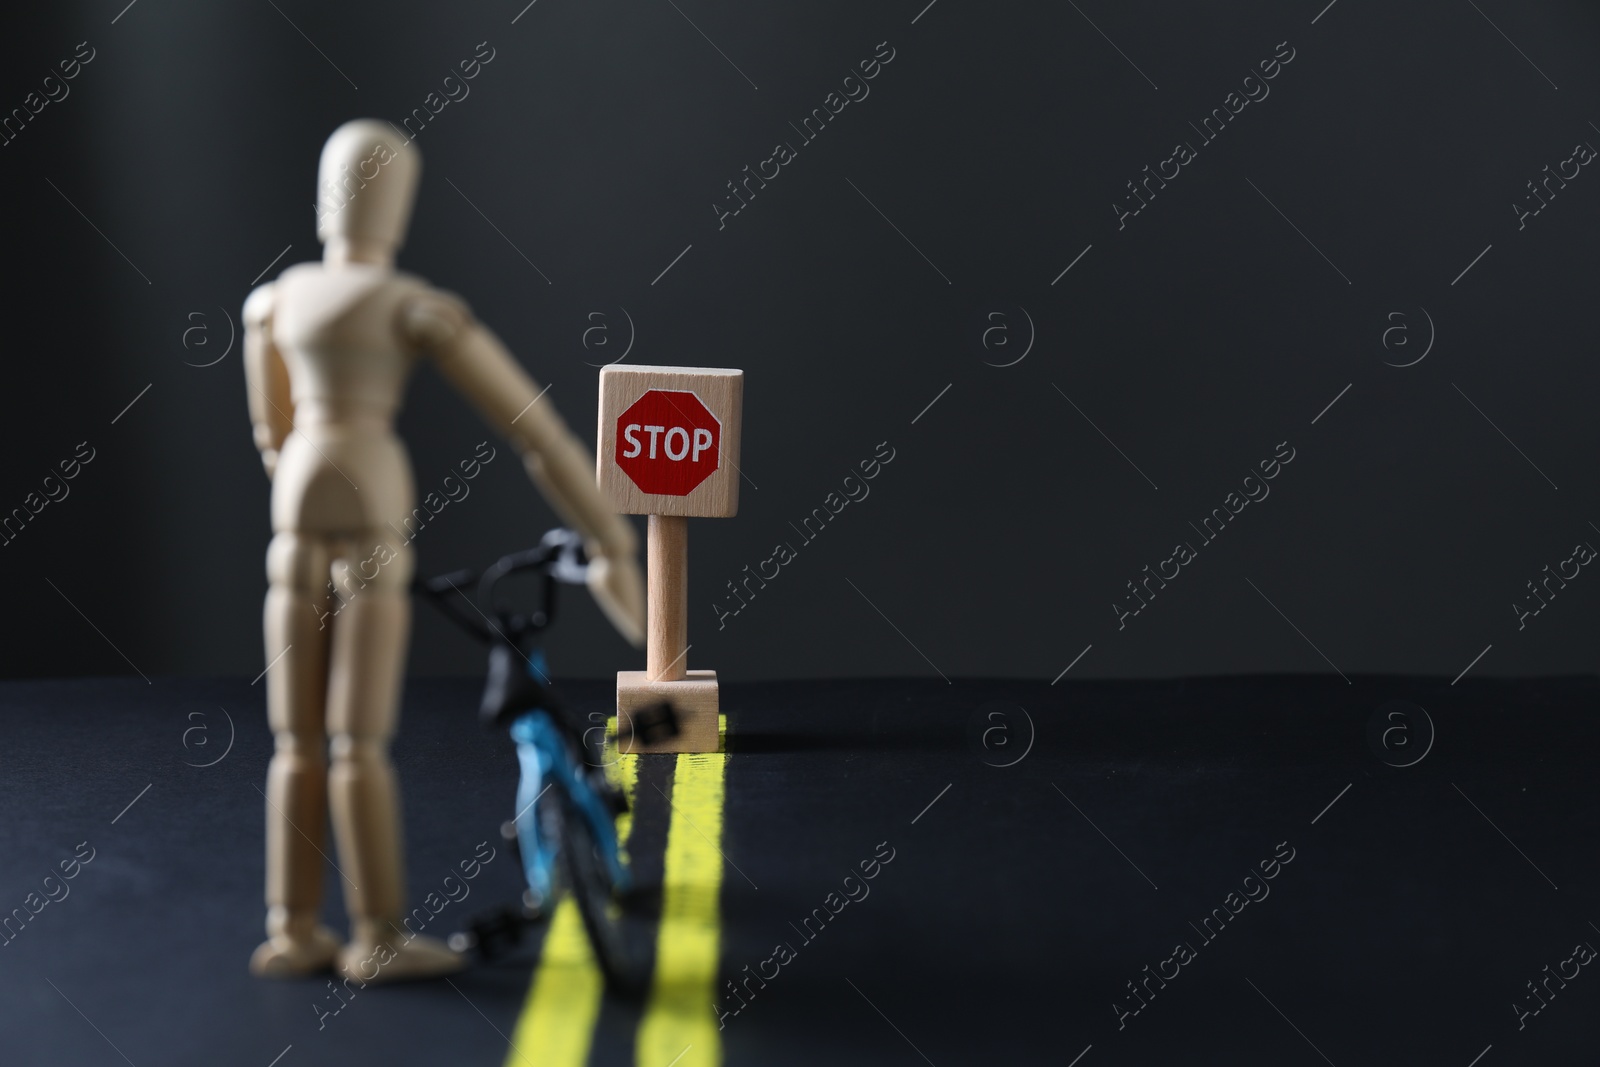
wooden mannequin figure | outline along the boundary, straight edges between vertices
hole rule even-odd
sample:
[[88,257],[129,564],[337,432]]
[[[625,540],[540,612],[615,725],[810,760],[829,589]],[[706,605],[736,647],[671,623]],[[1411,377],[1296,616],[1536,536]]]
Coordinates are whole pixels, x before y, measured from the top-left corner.
[[[412,555],[405,532],[416,502],[409,457],[392,424],[416,359],[427,356],[520,454],[533,481],[568,525],[579,531],[592,561],[589,588],[612,623],[636,646],[644,634],[644,591],[633,530],[598,492],[594,460],[507,351],[458,299],[392,268],[408,224],[420,171],[419,151],[387,122],[360,119],[343,125],[326,141],[319,168],[318,233],[325,246],[323,260],[290,267],[250,295],[244,306],[246,378],[255,440],[273,488],[264,621],[268,716],[276,741],[266,787],[266,939],[250,960],[253,974],[299,976],[335,965],[364,984],[457,971],[463,962],[441,942],[406,930],[398,782],[389,759],[409,638]],[[319,920],[324,832],[330,806],[351,932],[343,947]]]

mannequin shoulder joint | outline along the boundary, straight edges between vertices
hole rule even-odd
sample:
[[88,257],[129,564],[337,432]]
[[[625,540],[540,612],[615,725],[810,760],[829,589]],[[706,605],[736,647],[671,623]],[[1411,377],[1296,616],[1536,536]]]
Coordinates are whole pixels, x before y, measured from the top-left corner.
[[243,305],[242,318],[246,327],[261,327],[270,322],[275,304],[275,282],[268,282],[257,287],[250,293]]
[[401,304],[400,325],[403,335],[419,347],[435,352],[445,351],[464,333],[472,327],[475,321],[470,309],[464,300],[455,294],[439,290],[425,290],[409,297]]

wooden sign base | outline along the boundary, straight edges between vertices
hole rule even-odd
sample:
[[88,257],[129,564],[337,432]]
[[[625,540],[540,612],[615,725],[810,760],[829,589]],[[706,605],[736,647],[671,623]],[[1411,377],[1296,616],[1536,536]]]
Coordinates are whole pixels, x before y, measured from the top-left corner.
[[[617,680],[617,709],[621,739],[617,748],[624,753],[708,753],[717,751],[719,743],[719,690],[716,672],[712,670],[689,670],[684,679],[652,682],[647,671],[620,671]],[[675,710],[680,733],[676,736],[651,745],[628,736],[631,713],[659,704],[663,700],[670,702]]]
[[[619,749],[624,752],[708,753],[718,751],[719,690],[715,670],[687,670],[687,517],[651,514],[647,520],[647,670],[618,672],[617,702]],[[630,735],[628,715],[664,701],[671,702],[678,719],[679,735],[649,745]]]

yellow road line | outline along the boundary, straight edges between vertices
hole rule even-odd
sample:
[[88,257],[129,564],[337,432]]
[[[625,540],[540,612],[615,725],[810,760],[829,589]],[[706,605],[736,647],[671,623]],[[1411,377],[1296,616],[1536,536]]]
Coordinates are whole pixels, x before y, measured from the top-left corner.
[[[604,991],[604,981],[576,906],[569,894],[558,903],[545,938],[538,965],[512,1039],[512,1052],[505,1067],[582,1067],[587,1061]],[[630,803],[630,812],[618,817],[617,828],[619,840],[625,845],[632,828],[631,810],[638,778],[638,756],[620,755],[615,766]]]
[[505,1067],[582,1067],[587,1059],[603,991],[603,981],[576,906],[569,896],[558,903],[543,943],[536,974],[511,1040],[513,1049]]
[[[636,1063],[646,1067],[720,1067],[721,1043],[712,1008],[719,962],[725,755],[722,742],[727,720],[719,715],[719,752],[712,754],[680,754],[676,761],[663,879],[662,913],[653,986],[636,1038]],[[512,1040],[513,1051],[505,1067],[582,1067],[587,1060],[604,992],[604,981],[571,897],[558,903]],[[622,754],[615,764],[631,810],[618,819],[618,837],[625,848],[630,836],[638,773],[638,756]]]
[[706,754],[681,754],[677,757],[672,794],[672,813],[665,856],[662,909],[655,977],[647,1007],[636,1036],[635,1061],[641,1067],[718,1067],[723,1056],[713,1008],[720,950],[720,892],[723,876],[723,859],[720,849],[723,828],[725,751]]

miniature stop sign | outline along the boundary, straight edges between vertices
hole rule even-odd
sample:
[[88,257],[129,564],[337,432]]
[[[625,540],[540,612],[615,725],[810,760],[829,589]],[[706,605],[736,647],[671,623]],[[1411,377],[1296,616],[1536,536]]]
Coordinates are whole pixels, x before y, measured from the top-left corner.
[[600,372],[600,407],[597,434],[597,479],[602,492],[620,513],[697,517],[731,517],[737,513],[741,435],[743,371],[729,369],[616,365],[605,366]]
[[[647,631],[646,670],[618,672],[617,729],[622,751],[716,752],[719,747],[719,688],[715,670],[689,668],[687,607],[688,525],[689,517],[731,517],[737,513],[744,372],[733,369],[612,365],[600,370],[596,470],[600,491],[620,514],[647,514]],[[642,739],[636,731],[639,717],[666,704],[676,712],[678,735],[665,739]]]
[[614,447],[617,465],[642,492],[654,495],[686,496],[718,469],[722,425],[693,392],[650,389],[616,418]]

